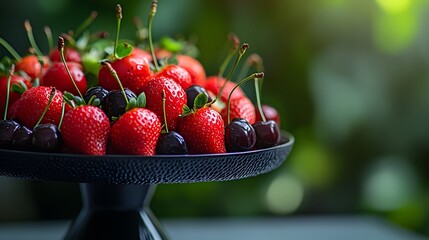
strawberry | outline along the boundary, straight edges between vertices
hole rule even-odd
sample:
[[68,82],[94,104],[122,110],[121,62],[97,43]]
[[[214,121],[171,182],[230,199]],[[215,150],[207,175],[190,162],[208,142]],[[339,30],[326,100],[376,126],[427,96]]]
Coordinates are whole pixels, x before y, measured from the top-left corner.
[[[33,128],[42,114],[45,108],[48,103],[51,90],[51,87],[41,86],[37,86],[29,89],[23,93],[19,101],[16,111],[15,117],[19,119],[22,124],[29,128]],[[42,123],[52,123],[58,125],[61,115],[61,107],[63,99],[63,95],[60,91],[56,90],[53,100],[41,122]]]
[[146,108],[154,112],[163,123],[164,119],[162,105],[162,91],[164,90],[166,94],[166,118],[168,125],[171,130],[176,130],[179,119],[179,116],[182,112],[183,107],[186,103],[187,100],[185,91],[176,82],[169,78],[161,77],[155,77],[149,81],[147,85],[142,89],[145,94],[147,99]]
[[91,155],[106,155],[106,148],[110,127],[110,122],[105,113],[100,108],[88,105],[83,106],[79,106],[71,110],[64,115],[63,123],[61,127],[61,131],[64,143],[67,148],[73,152]]
[[139,48],[134,47],[133,50],[132,54],[133,53],[135,57],[143,59],[145,59],[149,62],[152,61],[152,57],[150,53],[146,51]]
[[157,77],[162,77],[160,76],[173,79],[176,83],[177,83],[185,90],[192,85],[192,80],[191,76],[188,71],[181,67],[177,65],[168,65],[156,74]]
[[[208,91],[210,91],[216,95],[219,95],[219,92],[222,87],[225,83],[226,79],[222,78],[219,79],[217,76],[210,76],[205,83],[204,88]],[[237,84],[233,82],[229,81],[228,81],[225,86],[220,97],[222,102],[226,103],[229,95],[232,90]],[[241,88],[239,86],[233,93],[231,96],[231,99],[239,98],[245,95]]]
[[192,84],[203,86],[206,80],[206,73],[204,68],[200,62],[194,58],[191,57],[186,55],[177,55],[176,57],[178,61],[178,65],[183,68],[187,70],[190,73],[192,81]]
[[[250,99],[245,96],[241,96],[243,97],[232,99],[231,98],[230,105],[230,119],[232,120],[236,118],[241,118],[245,119],[248,123],[252,124],[255,123],[256,117],[256,113],[255,108]],[[227,106],[222,110],[221,114],[224,121],[226,124],[228,121],[227,110]]]
[[[69,92],[73,94],[79,94],[74,86],[72,81],[69,76],[63,63],[61,62],[55,62],[52,66],[48,68],[41,81],[41,86],[51,86],[56,88],[61,91],[65,91]],[[82,66],[80,64],[73,62],[68,62],[67,65],[74,80],[80,92],[85,92],[87,87],[87,81],[85,76],[82,70]]]
[[112,151],[118,154],[145,155],[150,156],[155,155],[156,144],[161,132],[161,122],[155,113],[145,108],[135,108],[130,110],[120,117],[111,127],[109,140]]
[[41,77],[45,73],[49,66],[49,61],[47,57],[43,57],[43,67],[39,62],[38,57],[34,55],[29,55],[24,57],[21,60],[16,63],[16,70],[25,72],[25,73],[31,78],[27,80],[33,80],[37,78],[37,77]]
[[[121,59],[118,59],[111,63],[112,66],[116,71],[122,83],[123,87],[128,88],[137,94],[141,93],[144,85],[149,81],[152,74],[149,62],[147,58],[142,58],[137,50],[133,49],[133,52],[128,56]],[[115,90],[120,88],[116,80],[110,73],[108,69],[104,65],[99,72],[99,85],[103,87],[107,90]]]
[[[21,86],[19,85],[24,84],[27,88],[31,88],[31,83],[26,79],[20,76],[13,76],[11,77],[10,88],[9,107],[13,105],[13,103],[19,99],[21,95],[20,93],[12,92],[12,86],[16,84],[16,85]],[[5,111],[7,86],[8,78],[7,76],[5,77],[1,77],[0,80],[0,113],[2,113]]]
[[[78,51],[72,48],[65,48],[64,50],[65,60],[68,62],[72,62],[81,63],[81,57]],[[61,62],[61,57],[60,53],[58,49],[53,49],[49,56],[52,62]]]
[[[190,109],[185,107],[177,130],[179,134],[183,136],[187,144],[189,153],[193,154],[226,153],[224,138],[224,122],[220,114],[213,109],[207,106],[207,97],[203,92],[195,98],[194,109]],[[204,97],[205,101],[200,100]]]

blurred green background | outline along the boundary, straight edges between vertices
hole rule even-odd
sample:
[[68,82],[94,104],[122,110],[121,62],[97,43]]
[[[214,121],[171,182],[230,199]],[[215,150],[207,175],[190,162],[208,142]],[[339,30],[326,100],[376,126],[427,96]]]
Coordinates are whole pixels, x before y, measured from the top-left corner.
[[[278,170],[261,176],[232,182],[159,185],[152,203],[153,210],[159,217],[270,216],[329,214],[378,214],[393,223],[423,234],[429,235],[429,61],[429,0],[315,0],[311,1],[289,0],[237,0],[233,1],[171,0],[160,0],[153,27],[155,40],[165,36],[182,36],[195,39],[200,52],[199,58],[209,75],[215,74],[227,52],[227,35],[232,31],[251,46],[248,52],[261,54],[265,67],[265,78],[262,96],[264,102],[277,108],[282,116],[281,128],[295,134],[296,144],[289,159]],[[90,29],[108,31],[113,39],[115,24],[114,6],[119,1],[91,0],[29,0],[2,1],[0,12],[0,36],[4,38],[23,55],[29,47],[23,25],[25,18],[31,21],[36,39],[46,52],[47,46],[42,27],[49,24],[55,36],[75,28],[95,9],[99,16]],[[74,217],[81,207],[79,189],[76,184],[63,183],[33,182],[0,177],[0,221],[10,221],[44,219],[62,219]],[[134,38],[135,29],[132,23],[134,16],[140,16],[145,24],[151,0],[133,1],[120,1],[124,10],[121,38]],[[8,54],[0,48],[0,57]],[[251,95],[252,87],[245,90]]]

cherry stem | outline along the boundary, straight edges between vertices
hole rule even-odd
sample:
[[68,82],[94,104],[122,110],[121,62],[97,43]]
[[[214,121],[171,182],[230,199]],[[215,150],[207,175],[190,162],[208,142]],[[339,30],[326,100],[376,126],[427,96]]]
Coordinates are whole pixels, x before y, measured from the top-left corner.
[[37,127],[41,122],[49,108],[51,103],[52,102],[54,97],[56,93],[56,91],[55,87],[52,87],[49,97],[49,99],[47,104],[41,116],[36,124],[33,129]]
[[119,40],[119,36],[121,24],[122,16],[122,8],[120,4],[117,4],[116,9],[117,26],[116,31],[116,35],[114,45],[114,56],[116,59],[116,50]]
[[239,50],[236,60],[234,63],[234,64],[225,80],[224,84],[222,86],[219,91],[218,98],[220,99],[222,95],[222,93],[227,83],[230,79],[242,57],[246,51],[249,47],[249,44],[245,43],[244,42]]
[[24,25],[25,29],[27,33],[28,38],[30,42],[31,47],[34,49],[37,56],[43,56],[43,54],[38,47],[36,41],[35,41],[31,25],[29,21],[30,20],[25,20]]
[[237,79],[241,79],[248,73],[249,69],[253,66],[256,70],[256,71],[260,72],[264,71],[264,69],[262,59],[258,54],[254,53],[247,58],[245,63],[242,68],[239,75],[238,75]]
[[109,62],[102,62],[101,64],[105,66],[109,71],[111,75],[115,78],[120,88],[125,100],[128,106],[129,101],[126,95],[125,91],[121,82],[117,73],[113,68]]
[[60,120],[57,128],[59,129],[57,130],[60,130],[62,125],[65,112],[65,107],[66,101],[63,101],[62,104],[62,108]]
[[48,45],[49,51],[53,49],[55,47],[54,45],[52,32],[49,26],[45,26],[44,29],[45,34],[48,42]]
[[264,73],[262,72],[258,72],[260,73],[254,73],[247,77],[239,81],[236,86],[232,89],[228,97],[227,108],[227,112],[228,124],[230,124],[230,105],[231,97],[234,91],[241,85],[249,80],[257,78],[262,78],[264,77]]
[[82,32],[86,29],[93,23],[97,16],[97,12],[96,11],[92,11],[90,14],[79,27],[75,30],[73,35],[75,38],[79,37]]
[[4,116],[3,120],[6,120],[7,116],[9,102],[10,94],[10,89],[11,79],[15,69],[15,65],[12,64],[9,70],[7,84],[6,100],[5,107]]
[[66,61],[64,55],[64,44],[65,46],[64,38],[60,36],[59,35],[58,42],[58,49],[60,53],[60,56],[63,64],[64,64],[66,71],[74,86],[79,95],[84,102],[85,104],[85,102],[84,98],[71,74],[71,73],[66,63]]
[[222,63],[219,70],[218,75],[218,79],[220,79],[223,75],[228,64],[238,48],[240,42],[239,37],[232,33],[230,33],[228,37],[230,41],[234,42],[233,43],[233,47],[232,49]]
[[262,108],[260,96],[260,92],[261,90],[259,86],[258,79],[259,78],[255,78],[255,82],[254,80],[255,86],[256,95],[257,105],[258,109],[261,116],[262,121],[265,122],[266,122],[266,118]]
[[165,107],[166,101],[166,96],[164,88],[162,91],[162,104],[163,112],[164,120],[164,124],[166,132],[167,133],[169,132],[168,128],[167,119]]
[[0,36],[0,43],[13,57],[16,61],[20,61],[21,60],[21,56],[15,51],[13,47],[2,38]]
[[155,69],[155,73],[159,71],[159,66],[156,57],[153,45],[152,36],[152,22],[157,10],[157,5],[158,1],[157,0],[153,0],[151,8],[149,13],[148,22],[148,39],[151,53],[154,64]]
[[44,63],[43,57],[38,57],[38,61],[40,65],[40,69],[39,73],[38,78],[41,79],[43,73],[43,69]]

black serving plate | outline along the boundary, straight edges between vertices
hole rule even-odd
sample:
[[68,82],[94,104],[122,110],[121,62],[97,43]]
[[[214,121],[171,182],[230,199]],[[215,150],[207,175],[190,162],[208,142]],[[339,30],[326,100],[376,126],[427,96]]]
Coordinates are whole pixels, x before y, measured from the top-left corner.
[[92,239],[163,240],[170,239],[163,231],[158,221],[149,208],[149,203],[155,188],[156,184],[171,183],[181,183],[221,181],[240,179],[266,173],[278,167],[284,162],[291,150],[295,140],[292,135],[284,132],[280,144],[271,148],[237,153],[186,155],[162,155],[150,156],[116,155],[94,156],[71,154],[42,153],[7,150],[0,150],[0,176],[13,177],[32,180],[63,181],[80,183],[83,202],[83,207],[79,215],[74,221],[65,237],[66,240]]
[[0,175],[33,180],[44,180],[86,183],[121,184],[148,184],[220,181],[239,179],[257,175],[271,171],[281,165],[290,151],[295,139],[289,134],[284,133],[281,144],[271,148],[237,153],[215,154],[185,155],[167,155],[145,156],[123,155],[88,156],[89,155],[44,153],[7,150],[0,150]]

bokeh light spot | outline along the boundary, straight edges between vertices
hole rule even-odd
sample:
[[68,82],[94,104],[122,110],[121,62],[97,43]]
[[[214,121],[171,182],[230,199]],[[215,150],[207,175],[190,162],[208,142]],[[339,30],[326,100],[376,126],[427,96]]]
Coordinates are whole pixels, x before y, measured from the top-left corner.
[[410,8],[411,4],[412,4],[412,0],[377,0],[375,1],[379,4],[380,8],[386,12],[391,13],[397,13],[405,11]]
[[266,196],[266,203],[269,209],[272,213],[279,214],[286,214],[294,212],[300,205],[303,199],[304,195],[304,188],[302,183],[296,178],[290,175],[283,174],[275,178],[270,184],[267,191]]

